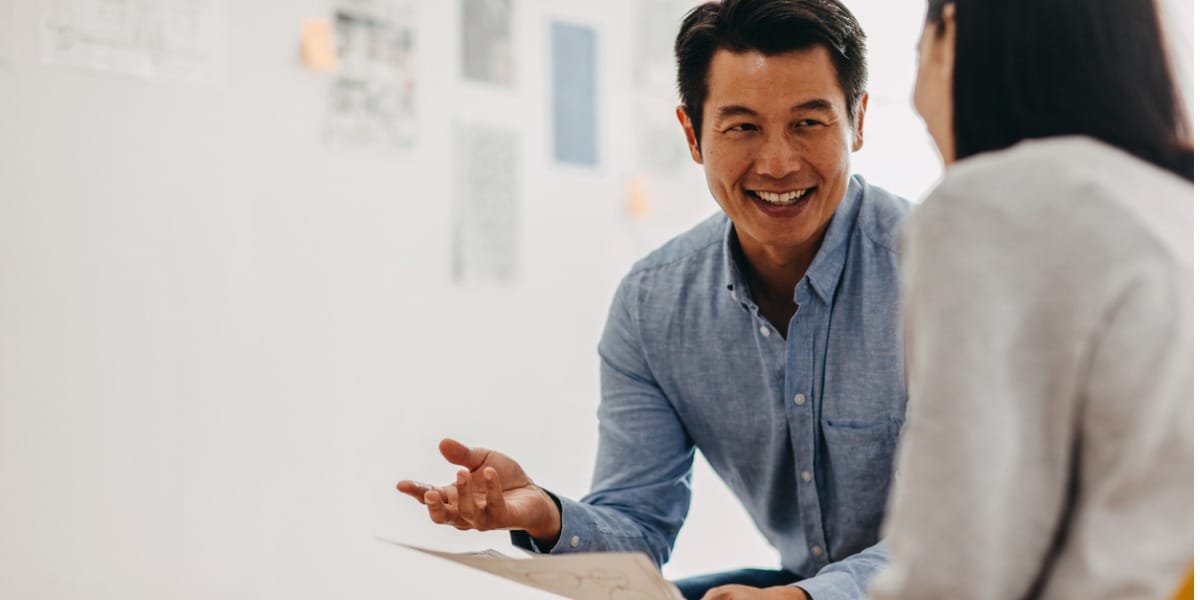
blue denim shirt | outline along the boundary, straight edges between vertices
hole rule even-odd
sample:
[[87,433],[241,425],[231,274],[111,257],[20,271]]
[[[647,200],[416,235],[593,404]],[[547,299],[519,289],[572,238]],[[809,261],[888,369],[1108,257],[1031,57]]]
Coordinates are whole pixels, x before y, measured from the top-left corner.
[[[867,582],[886,562],[879,534],[893,468],[893,455],[906,404],[898,310],[897,230],[909,203],[854,176],[829,226],[818,254],[795,290],[796,309],[785,340],[758,310],[735,257],[740,253],[731,223],[722,213],[714,216],[640,260],[619,285],[600,344],[602,400],[599,409],[599,446],[591,493],[578,502],[562,498],[562,535],[550,552],[643,551],[660,565],[666,561],[689,507],[694,450],[700,450],[744,506],[768,541],[781,553],[782,568],[810,579],[801,585],[816,599],[864,597]],[[516,533],[513,542],[537,552],[527,535]]]

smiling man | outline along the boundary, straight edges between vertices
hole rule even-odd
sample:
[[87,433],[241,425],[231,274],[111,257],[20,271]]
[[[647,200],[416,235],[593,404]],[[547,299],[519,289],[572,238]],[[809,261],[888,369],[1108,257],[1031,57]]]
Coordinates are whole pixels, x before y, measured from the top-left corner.
[[703,166],[710,190],[722,211],[637,262],[618,288],[600,345],[602,398],[599,410],[599,447],[591,492],[579,502],[557,496],[534,484],[516,462],[500,453],[447,440],[440,447],[447,460],[462,467],[455,483],[440,488],[403,480],[397,487],[425,504],[433,521],[467,529],[511,529],[514,543],[538,552],[642,551],[661,565],[667,560],[690,503],[694,451],[701,450],[781,556],[781,570],[737,570],[677,582],[686,598],[862,598],[868,581],[886,563],[879,530],[892,473],[893,454],[906,403],[898,323],[897,230],[908,203],[850,174],[850,154],[860,148],[867,106],[864,36],[854,16],[836,0],[728,0],[700,5],[686,16],[676,41],[681,107],[676,111],[694,160]]

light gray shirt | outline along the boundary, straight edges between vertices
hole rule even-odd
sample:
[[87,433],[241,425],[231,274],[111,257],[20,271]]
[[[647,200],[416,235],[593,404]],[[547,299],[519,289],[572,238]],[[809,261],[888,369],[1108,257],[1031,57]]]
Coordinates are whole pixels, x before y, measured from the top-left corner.
[[884,532],[890,548],[890,564],[870,588],[872,599],[1167,598],[1180,585],[1192,555],[1193,507],[1193,187],[1190,182],[1088,138],[1074,137],[1025,142],[1007,150],[973,157],[949,167],[945,179],[916,210],[902,243],[903,300],[910,400]]

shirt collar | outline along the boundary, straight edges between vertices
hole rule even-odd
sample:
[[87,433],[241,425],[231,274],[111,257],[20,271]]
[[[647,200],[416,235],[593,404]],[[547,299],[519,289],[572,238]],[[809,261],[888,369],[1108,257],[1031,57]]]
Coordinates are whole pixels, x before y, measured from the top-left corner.
[[[830,221],[820,248],[805,276],[796,286],[795,297],[798,303],[802,287],[807,279],[818,296],[827,303],[831,301],[845,264],[847,242],[862,201],[864,187],[858,177],[850,177],[844,196]],[[732,221],[726,220],[724,253],[726,288],[736,300],[747,306],[755,306],[747,283],[738,264],[741,254]]]

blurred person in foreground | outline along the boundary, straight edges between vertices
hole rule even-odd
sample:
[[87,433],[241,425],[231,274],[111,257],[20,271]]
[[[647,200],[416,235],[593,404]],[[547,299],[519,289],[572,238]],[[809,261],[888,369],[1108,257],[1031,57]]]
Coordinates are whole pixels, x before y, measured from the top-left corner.
[[919,50],[919,71],[913,99],[947,165],[944,179],[915,211],[903,240],[904,312],[910,403],[886,525],[891,562],[870,590],[872,599],[1168,598],[1185,577],[1193,550],[1193,151],[1190,129],[1174,86],[1154,0],[931,0]]
[[689,509],[694,452],[700,449],[781,556],[780,570],[744,569],[678,581],[685,598],[862,599],[868,581],[886,562],[879,532],[906,402],[900,337],[897,233],[908,203],[850,173],[850,154],[860,148],[867,105],[864,35],[854,16],[836,0],[728,0],[698,6],[684,18],[675,43],[682,105],[676,112],[694,160],[703,166],[710,190],[722,211],[635,263],[618,288],[600,344],[602,397],[599,409],[599,444],[591,493],[578,502],[543,490],[504,454],[447,440],[439,448],[448,461],[462,467],[454,484],[436,487],[403,480],[397,488],[425,504],[433,521],[465,529],[510,529],[515,544],[537,552],[641,551],[659,565],[666,562]]

